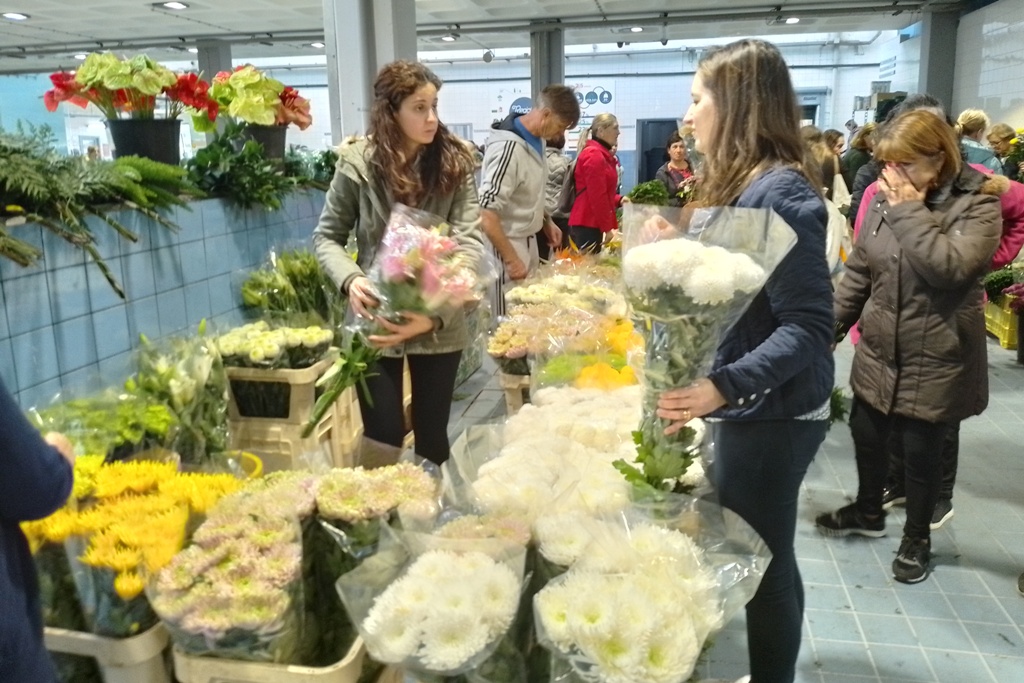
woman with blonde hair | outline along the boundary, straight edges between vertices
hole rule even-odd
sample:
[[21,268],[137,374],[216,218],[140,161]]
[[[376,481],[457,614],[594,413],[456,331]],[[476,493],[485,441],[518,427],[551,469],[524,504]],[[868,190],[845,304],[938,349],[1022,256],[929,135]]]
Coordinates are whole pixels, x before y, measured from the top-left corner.
[[697,150],[705,154],[697,202],[706,206],[731,206],[777,212],[793,229],[797,242],[740,319],[721,340],[711,373],[691,385],[666,392],[660,397],[658,416],[671,422],[669,430],[679,430],[690,418],[712,415],[716,453],[713,478],[721,504],[744,518],[765,541],[774,556],[756,594],[746,607],[749,662],[754,683],[793,683],[800,644],[805,595],[794,551],[798,493],[808,467],[826,434],[829,398],[833,384],[831,285],[825,256],[827,215],[814,162],[809,162],[799,130],[800,112],[787,65],[777,47],[762,40],[743,40],[705,52],[692,83],[692,102],[683,124],[693,130]]
[[845,275],[835,295],[836,341],[840,341],[858,320],[861,333],[849,380],[855,396],[849,422],[855,448],[859,485],[855,502],[815,519],[821,533],[831,536],[861,535],[881,538],[886,532],[883,498],[890,446],[903,453],[906,521],[892,572],[897,581],[914,584],[927,578],[930,560],[930,524],[941,490],[943,444],[953,425],[984,410],[988,401],[988,376],[981,280],[998,245],[1002,226],[997,181],[963,163],[958,142],[947,122],[930,111],[920,109],[905,113],[880,128],[874,154],[883,167],[878,196],[867,205],[853,252],[845,265]]
[[1003,165],[992,150],[981,143],[982,136],[991,124],[987,115],[980,109],[966,109],[958,116],[955,126],[958,135],[968,163],[981,164],[995,173],[1003,174]]
[[1017,136],[1017,132],[1009,125],[1005,123],[999,123],[992,126],[986,137],[991,149],[1003,164],[1004,174],[1012,180],[1019,180],[1021,175],[1021,168],[1024,164],[1015,164],[1007,159],[1012,148],[1012,142]]
[[620,132],[619,124],[615,116],[609,113],[601,113],[596,116],[591,125],[581,132],[578,144],[578,154],[575,164],[574,175],[576,195],[569,217],[569,230],[572,241],[580,251],[595,253],[600,252],[604,235],[617,228],[616,210],[624,199],[617,191],[618,181],[618,166],[613,150],[617,145]]

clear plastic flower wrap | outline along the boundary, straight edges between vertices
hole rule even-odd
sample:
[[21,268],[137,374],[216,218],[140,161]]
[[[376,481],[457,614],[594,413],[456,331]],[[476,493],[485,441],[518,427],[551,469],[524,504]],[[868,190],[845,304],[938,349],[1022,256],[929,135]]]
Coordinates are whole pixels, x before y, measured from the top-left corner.
[[[404,311],[430,316],[441,316],[481,300],[485,296],[487,284],[495,277],[493,258],[482,248],[475,250],[463,246],[451,232],[451,227],[442,218],[397,203],[393,208],[382,240],[373,259],[368,275],[380,305],[374,312],[385,319],[398,323]],[[379,333],[379,325],[371,321],[359,321],[367,335]]]
[[191,337],[172,337],[153,342],[142,336],[142,343],[136,352],[136,374],[126,382],[125,388],[129,391],[166,405],[178,420],[178,431],[172,447],[182,457],[182,462],[192,465],[200,465],[228,448],[228,433],[226,415],[228,401],[227,379],[219,350],[213,337],[206,334],[208,324],[203,320],[198,329],[198,335]]
[[624,238],[623,279],[635,322],[644,338],[644,367],[640,381],[644,388],[643,411],[637,446],[639,469],[624,461],[619,466],[629,481],[653,494],[674,487],[700,449],[695,432],[687,427],[668,437],[663,432],[669,422],[656,416],[658,398],[667,390],[686,387],[710,371],[719,342],[762,289],[776,267],[796,243],[796,232],[771,209],[714,208],[680,209],[629,204],[623,211]]
[[170,632],[176,645],[189,654],[288,664],[303,664],[317,644],[307,633],[306,610],[309,599],[304,590],[303,520],[311,520],[315,506],[314,491],[315,478],[307,473],[280,472],[249,483],[245,489],[221,501],[193,536],[193,542],[151,580],[148,589],[153,607]]
[[[337,589],[349,614],[366,643],[369,654],[377,661],[400,665],[422,681],[433,681],[477,671],[499,648],[513,624],[519,608],[524,578],[525,548],[505,540],[448,538],[435,535],[388,530],[383,536],[377,553],[337,581]],[[515,682],[524,679],[496,674],[489,680]]]
[[535,622],[540,642],[554,654],[550,681],[598,683],[682,683],[689,679],[709,637],[718,631],[754,594],[771,558],[766,546],[757,534],[735,514],[714,504],[687,496],[675,495],[660,503],[634,506],[614,517],[584,518],[552,521],[553,531],[541,532],[541,552],[570,567],[568,571],[550,581],[534,598]]
[[346,305],[346,300],[324,271],[313,253],[306,244],[297,242],[281,244],[271,249],[263,266],[246,274],[246,278],[241,287],[243,305],[257,316],[274,322],[294,327],[325,326],[331,328],[342,323]]

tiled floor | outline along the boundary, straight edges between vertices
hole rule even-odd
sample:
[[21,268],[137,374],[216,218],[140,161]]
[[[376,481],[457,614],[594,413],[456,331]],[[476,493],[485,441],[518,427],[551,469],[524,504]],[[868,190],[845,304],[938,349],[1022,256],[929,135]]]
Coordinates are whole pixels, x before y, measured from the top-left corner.
[[[796,683],[1024,683],[1024,600],[1016,591],[1016,579],[1024,569],[1024,367],[1015,363],[1015,352],[1004,351],[990,339],[989,355],[991,400],[987,412],[962,424],[959,474],[954,499],[955,517],[933,535],[934,571],[925,582],[910,586],[894,582],[889,568],[899,542],[903,519],[899,511],[889,517],[886,539],[827,539],[817,535],[812,520],[817,513],[833,508],[855,494],[857,481],[849,432],[842,424],[833,427],[805,480],[795,544],[806,589],[804,642],[798,666]],[[454,436],[470,425],[504,417],[504,394],[498,387],[491,363],[457,390],[449,429]],[[703,676],[733,679],[749,673],[742,614],[719,635],[704,667]],[[846,343],[836,351],[838,383],[846,387],[853,350]]]

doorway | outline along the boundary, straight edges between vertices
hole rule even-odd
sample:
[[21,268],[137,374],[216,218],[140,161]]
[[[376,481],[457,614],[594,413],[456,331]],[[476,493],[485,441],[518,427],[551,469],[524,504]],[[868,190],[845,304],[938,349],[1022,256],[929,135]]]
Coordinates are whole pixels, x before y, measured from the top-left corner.
[[637,184],[655,179],[658,169],[669,160],[666,148],[666,143],[671,133],[678,130],[679,122],[675,119],[646,119],[637,121],[638,134],[637,141]]

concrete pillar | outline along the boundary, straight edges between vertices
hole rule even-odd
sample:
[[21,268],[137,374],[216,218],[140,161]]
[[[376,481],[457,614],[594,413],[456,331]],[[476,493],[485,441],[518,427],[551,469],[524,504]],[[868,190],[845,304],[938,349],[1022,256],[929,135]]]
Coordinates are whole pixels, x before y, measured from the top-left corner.
[[[221,71],[231,72],[233,68],[231,45],[222,41],[214,40],[197,41],[197,58],[199,70],[205,80],[209,82]],[[223,131],[226,124],[226,118],[219,118],[217,124],[217,131]],[[210,143],[214,139],[215,133],[206,133],[206,142]]]
[[949,110],[953,103],[954,81],[954,73],[956,65],[956,51],[959,16],[957,12],[926,11],[922,17],[921,38],[921,49],[918,85],[918,92],[931,94],[943,103],[951,117],[955,118],[957,113]]
[[560,84],[565,82],[565,62],[564,35],[561,29],[534,31],[530,33],[531,63],[531,88],[532,100],[536,102],[542,89],[551,84]]
[[372,84],[378,70],[387,63],[400,59],[415,60],[417,53],[415,11],[409,0],[323,0],[328,82],[330,97],[332,140],[337,145],[345,136],[365,134],[372,100]]

